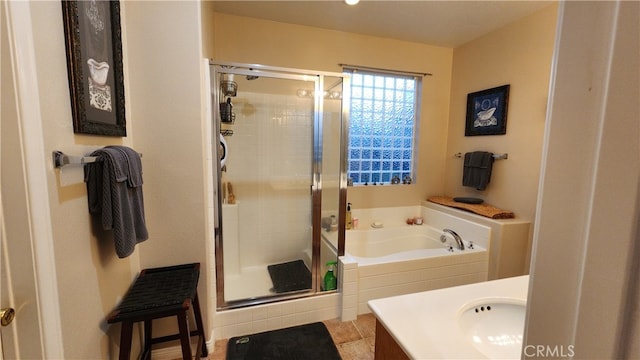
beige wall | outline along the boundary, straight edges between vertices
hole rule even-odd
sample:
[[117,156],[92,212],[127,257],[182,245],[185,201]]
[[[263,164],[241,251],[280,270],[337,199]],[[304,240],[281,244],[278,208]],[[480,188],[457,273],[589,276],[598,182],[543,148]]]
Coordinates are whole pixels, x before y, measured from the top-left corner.
[[[145,201],[150,238],[128,259],[117,259],[111,242],[98,240],[88,214],[84,184],[73,171],[48,169],[48,178],[62,321],[65,356],[69,358],[105,358],[113,354],[119,328],[106,325],[104,319],[124,292],[139,269],[185,262],[199,261],[207,265],[206,231],[202,133],[201,68],[200,7],[197,2],[122,2],[122,17],[128,129],[129,136],[125,138],[73,135],[67,78],[61,8],[58,2],[35,2],[31,4],[37,50],[37,62],[47,158],[51,150],[61,150],[71,155],[79,155],[108,144],[121,144],[133,147],[144,155]],[[206,56],[222,60],[332,71],[339,71],[338,62],[404,70],[434,73],[424,80],[422,119],[420,137],[418,184],[399,188],[351,188],[348,200],[361,208],[416,204],[427,196],[442,193],[450,173],[443,170],[452,152],[446,143],[448,126],[450,94],[475,89],[452,88],[452,64],[457,64],[451,49],[332,31],[215,14],[215,18],[204,25],[214,24],[214,35],[202,47],[207,50]],[[206,271],[201,274],[200,296],[204,299],[207,289]],[[515,152],[510,148],[502,147],[495,152]],[[513,99],[516,82],[511,82]],[[508,134],[518,131],[508,126]],[[523,139],[509,140],[516,144]]]
[[[59,2],[32,2],[31,8],[43,123],[44,143],[48,159],[52,150],[59,150],[78,157],[104,145],[119,144],[132,147],[143,154],[145,208],[150,239],[139,245],[133,255],[125,259],[117,259],[111,239],[92,224],[87,208],[86,192],[81,167],[48,168],[48,182],[62,322],[62,335],[65,357],[71,359],[102,359],[117,356],[120,327],[106,324],[105,318],[121,298],[140,269],[189,262],[202,262],[207,267],[205,232],[202,130],[200,10],[199,2],[121,2],[127,122],[128,137],[122,138],[73,134],[61,7]],[[206,298],[206,270],[201,273],[200,297]]]
[[[136,150],[143,152],[145,206],[149,240],[139,245],[141,268],[146,268],[196,262],[201,262],[199,292],[205,324],[207,316],[206,301],[208,287],[207,267],[210,259],[207,254],[205,202],[207,197],[204,180],[205,153],[204,149],[202,89],[201,83],[203,76],[200,3],[195,1],[164,1],[144,2],[133,1],[125,3],[124,33],[126,37],[128,96],[132,136]],[[164,332],[176,333],[175,319],[166,319]]]
[[180,263],[205,260],[205,228],[204,152],[202,122],[201,75],[202,57],[200,30],[200,10],[198,2],[134,2],[126,2],[126,14],[125,25],[127,41],[128,87],[130,118],[135,146],[137,150],[143,153],[146,216],[151,240],[140,245],[141,251],[140,259],[143,267],[160,266],[170,262]]
[[[51,150],[61,150],[71,155],[78,155],[107,144],[122,144],[132,146],[144,154],[145,194],[151,238],[128,259],[116,259],[111,242],[101,242],[95,236],[88,213],[84,185],[71,173],[48,168],[47,176],[60,300],[65,358],[100,359],[112,357],[114,343],[108,338],[120,329],[106,326],[104,319],[140,268],[189,261],[206,261],[204,211],[200,88],[199,5],[195,2],[168,3],[126,2],[123,7],[123,24],[129,137],[123,139],[97,136],[73,135],[60,2],[34,2],[30,4],[35,37],[37,76],[42,109],[45,157],[49,158]],[[459,89],[450,85],[452,50],[316,29],[292,27],[270,23],[259,25],[258,30],[271,30],[263,37],[260,32],[243,35],[248,20],[218,15],[216,19],[216,59],[337,71],[337,62],[396,68],[401,57],[404,70],[434,72],[424,83],[431,84],[427,119],[433,127],[427,135],[431,152],[421,161],[429,171],[424,185],[406,187],[394,202],[386,189],[367,202],[371,189],[355,190],[350,195],[359,207],[386,206],[401,203],[411,204],[428,194],[442,191],[445,187],[444,159],[468,149],[445,144],[448,127],[437,123],[436,119],[448,119],[450,87],[452,96],[452,109],[458,109],[454,97],[468,92],[479,88]],[[539,237],[546,248],[538,268],[551,270],[539,275],[536,292],[545,295],[533,300],[542,320],[545,313],[558,314],[557,295],[549,305],[543,299],[572,287],[559,282],[554,264],[565,270],[567,259],[573,257],[575,246],[583,242],[582,234],[575,235],[567,245],[567,251],[558,251],[557,236],[566,228],[564,208],[553,201],[542,201],[541,209],[555,208],[547,220],[550,225]],[[548,166],[550,185],[561,179],[559,195],[575,193],[574,183],[566,179],[563,158]],[[581,332],[596,332],[599,311],[585,305]],[[559,127],[559,155],[568,148],[562,141],[582,142],[573,130],[582,126]],[[510,152],[510,163],[517,154],[511,145],[526,140],[508,136],[516,130],[508,126],[505,144],[495,152]],[[529,330],[554,336],[550,329],[563,329],[561,318],[550,324],[541,321]],[[636,14],[633,23],[620,31],[632,35],[637,27],[637,4],[627,4],[632,10],[623,9],[622,14]],[[605,259],[596,250],[590,259],[594,272],[609,265],[597,260],[617,258],[617,253]],[[605,282],[589,284],[592,296],[609,292],[595,285],[614,283],[615,279],[603,278]],[[566,33],[577,35],[566,44],[588,38],[580,31],[591,27],[575,26]],[[604,208],[612,210],[603,222],[620,220],[612,205]],[[629,167],[621,160],[610,164],[628,175]],[[571,95],[576,85],[574,79],[566,79],[566,96]],[[623,127],[613,130],[620,140],[632,135]],[[619,154],[638,154],[621,149],[607,153],[617,160]],[[604,236],[601,250],[615,250],[609,245],[610,236]],[[637,183],[621,190],[622,195],[637,191]],[[206,293],[206,281],[203,277],[200,288],[201,297]],[[459,179],[448,166],[446,177]],[[628,204],[623,210],[632,213],[638,208]],[[596,230],[605,232],[609,225],[600,223]],[[303,52],[299,57],[286,57],[295,50]],[[505,206],[500,197],[495,197],[497,205]],[[638,51],[630,52],[636,64]],[[577,280],[567,276],[567,282],[575,284]],[[512,100],[517,92],[512,81]],[[323,42],[318,40],[322,33],[328,36]],[[627,228],[634,222],[625,217]],[[457,120],[452,110],[452,126]],[[584,119],[572,118],[577,125]],[[600,179],[607,179],[606,172],[600,174]],[[602,279],[592,273],[591,280]],[[511,115],[509,125],[517,120]],[[623,71],[620,75],[622,81],[627,73]]]
[[[552,5],[532,15],[454,49],[451,101],[446,158],[445,194],[451,196],[469,196],[478,197],[493,205],[514,211],[517,217],[533,221],[537,195],[547,99],[549,91],[549,80],[555,35],[557,6]],[[507,133],[503,135],[475,136],[464,137],[465,127],[467,94],[510,83],[507,125]],[[464,153],[470,151],[489,151],[497,154],[508,153],[508,160],[497,160],[494,164],[490,183],[484,192],[462,186],[463,159],[453,157],[457,153]]]
[[213,46],[214,42],[213,37],[215,30],[214,26],[215,22],[215,1],[202,1],[201,4],[201,26],[202,46],[203,56],[208,59],[213,58],[214,51]]
[[326,71],[341,72],[341,67],[337,64],[342,63],[418,72],[428,72],[434,75],[424,78],[421,120],[419,127],[420,142],[417,155],[418,163],[417,184],[404,186],[366,187],[354,187],[349,189],[348,196],[355,208],[365,208],[391,206],[416,205],[429,194],[443,193],[444,165],[451,72],[452,49],[323,29],[267,21],[216,13],[214,33],[205,35],[209,42],[204,47],[213,49],[212,57],[219,61],[227,61]]
[[[413,205],[431,195],[478,196],[495,205],[510,209],[520,217],[533,220],[537,191],[549,76],[555,32],[556,6],[551,6],[535,14],[456,49],[450,49],[309,27],[267,21],[216,13],[213,34],[205,34],[205,48],[214,49],[210,56],[217,60],[331,71],[340,71],[339,62],[385,68],[427,72],[432,72],[433,76],[424,78],[422,118],[419,128],[419,139],[417,184],[408,186],[362,187],[349,188],[349,200],[356,208]],[[499,85],[511,83],[511,94],[507,135],[499,136],[464,137],[464,124],[467,93]],[[498,153],[509,152],[510,160],[495,163],[492,181],[488,189],[482,193],[461,186],[462,160],[453,157],[454,153],[485,149]]]
[[[111,329],[105,323],[105,317],[128,287],[137,265],[135,257],[121,260],[117,258],[112,242],[103,236],[99,240],[95,234],[99,231],[93,227],[88,211],[86,192],[81,170],[68,167],[62,171],[56,170],[50,165],[47,178],[49,188],[52,225],[58,282],[65,356],[69,358],[102,358],[112,346],[107,335],[113,335],[119,329]],[[73,133],[61,7],[59,2],[32,2],[31,7],[34,39],[36,49],[39,90],[43,123],[44,143],[48,158],[52,150],[60,150],[70,155],[79,155],[101,146],[109,144],[131,145],[131,138],[113,138],[79,135]]]

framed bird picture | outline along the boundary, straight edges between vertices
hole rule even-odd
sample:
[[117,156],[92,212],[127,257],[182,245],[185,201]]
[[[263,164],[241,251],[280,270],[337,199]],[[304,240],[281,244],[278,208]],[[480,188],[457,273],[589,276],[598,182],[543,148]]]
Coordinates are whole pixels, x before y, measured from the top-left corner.
[[124,82],[120,21],[120,12],[119,1],[92,0],[82,1],[64,0],[62,4],[63,11],[68,71],[74,133],[126,137]]
[[488,135],[502,135],[506,134],[506,126],[510,84],[467,94],[467,110],[465,132],[465,136]]

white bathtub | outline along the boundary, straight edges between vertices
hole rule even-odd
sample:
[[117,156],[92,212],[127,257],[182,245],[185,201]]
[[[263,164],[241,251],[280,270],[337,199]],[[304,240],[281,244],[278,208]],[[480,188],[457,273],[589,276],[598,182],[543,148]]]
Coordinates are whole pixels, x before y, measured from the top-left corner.
[[[458,250],[450,240],[444,244],[439,240],[443,230],[427,225],[404,225],[378,229],[370,228],[346,231],[345,256],[340,258],[341,266],[344,272],[342,279],[342,291],[346,294],[357,294],[357,315],[370,312],[366,302],[375,299],[478,282],[487,280],[488,266],[488,252],[484,246],[491,230],[481,225],[471,226],[472,232],[465,231],[465,235],[459,233],[463,239],[465,250]],[[323,239],[337,250],[337,232],[323,232]]]
[[[440,236],[443,231],[427,225],[419,225],[375,229],[371,228],[362,230],[346,230],[345,256],[349,257],[357,262],[361,266],[407,261],[433,257],[461,255],[470,253],[485,252],[485,248],[471,240],[463,239],[465,250],[459,250],[453,241],[453,237],[447,236],[449,240],[445,243],[440,242]],[[337,232],[323,232],[323,238],[330,243],[333,249],[337,250]]]
[[452,237],[446,244],[439,241],[442,231],[426,225],[420,225],[399,227],[361,230],[348,230],[346,233],[345,252],[358,262],[359,266],[413,260],[441,256],[449,256],[486,250],[475,243],[470,247],[471,242],[463,240],[465,244],[465,250],[461,251],[452,243]]

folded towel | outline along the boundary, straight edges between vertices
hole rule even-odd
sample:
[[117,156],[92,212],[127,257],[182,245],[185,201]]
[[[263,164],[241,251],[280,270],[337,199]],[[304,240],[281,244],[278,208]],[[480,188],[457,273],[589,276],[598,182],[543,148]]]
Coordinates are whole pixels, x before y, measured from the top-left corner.
[[121,258],[129,256],[133,251],[136,244],[149,238],[145,223],[144,206],[142,188],[142,168],[139,154],[132,149],[122,146],[109,146],[92,152],[91,156],[99,157],[101,161],[85,165],[85,179],[90,213],[99,216],[104,230],[113,230],[114,242],[117,255]]
[[464,159],[463,176],[463,186],[473,187],[479,190],[485,190],[490,180],[494,158],[493,153],[481,151],[471,152],[465,153]]
[[[115,162],[118,178],[124,177],[127,181],[129,187],[135,187],[142,186],[143,183],[142,178],[142,168],[141,159],[139,153],[130,148],[122,146],[105,146],[106,151],[115,150],[120,154],[112,153],[112,155],[119,160]],[[123,181],[122,179],[117,181]]]

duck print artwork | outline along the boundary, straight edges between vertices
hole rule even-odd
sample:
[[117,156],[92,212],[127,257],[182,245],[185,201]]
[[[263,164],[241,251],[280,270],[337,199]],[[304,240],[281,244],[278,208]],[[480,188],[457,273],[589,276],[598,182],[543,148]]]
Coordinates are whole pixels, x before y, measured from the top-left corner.
[[99,110],[112,112],[112,105],[111,88],[107,82],[109,74],[110,66],[108,61],[110,56],[109,45],[110,34],[106,34],[105,23],[108,13],[108,2],[92,0],[82,4],[85,6],[83,14],[86,28],[89,29],[87,45],[86,49],[88,58],[87,63],[88,71],[89,105]]
[[120,2],[116,0],[63,0],[62,4],[70,97],[73,119],[73,129],[74,133],[122,137],[126,136],[125,102],[120,19]]
[[510,85],[505,85],[468,94],[467,103],[467,111],[465,131],[465,136],[482,135],[502,135],[506,133],[506,125],[508,98]]
[[488,126],[497,125],[497,120],[494,114],[499,104],[499,100],[497,97],[493,99],[483,99],[480,101],[476,100],[475,105],[476,110],[480,110],[476,112],[476,117],[474,121],[474,127],[481,127]]

